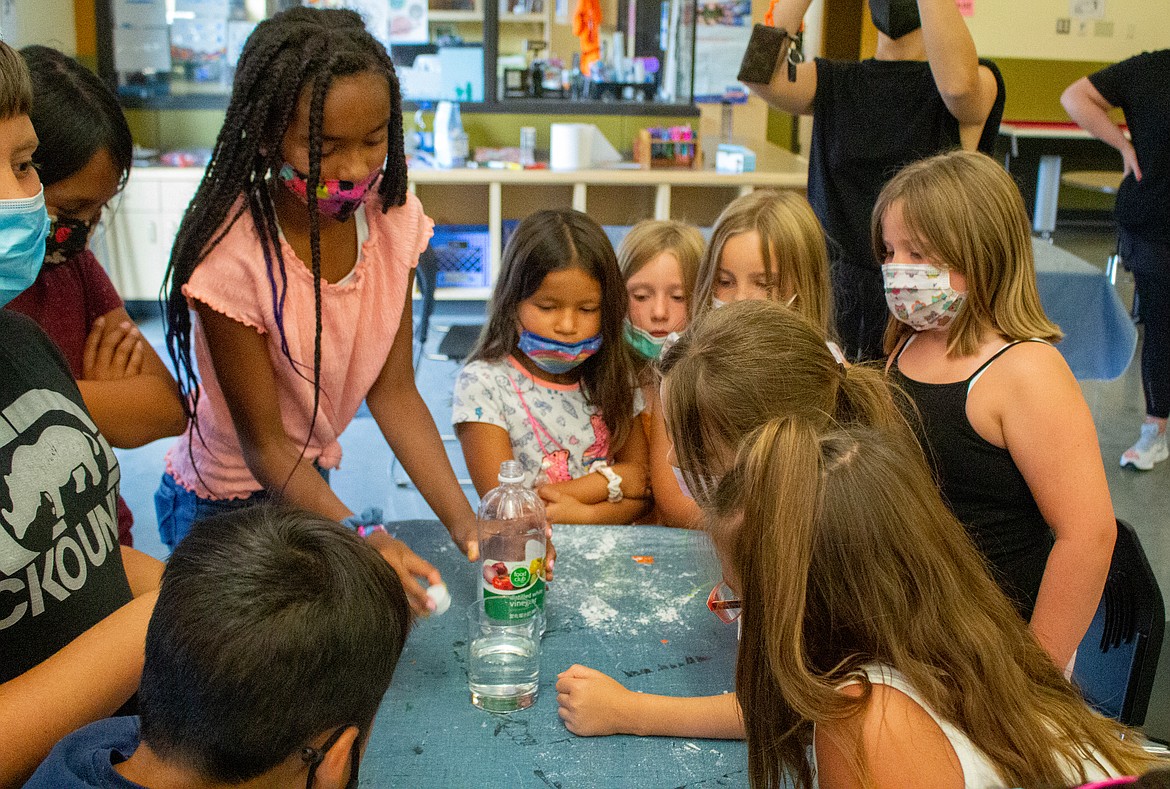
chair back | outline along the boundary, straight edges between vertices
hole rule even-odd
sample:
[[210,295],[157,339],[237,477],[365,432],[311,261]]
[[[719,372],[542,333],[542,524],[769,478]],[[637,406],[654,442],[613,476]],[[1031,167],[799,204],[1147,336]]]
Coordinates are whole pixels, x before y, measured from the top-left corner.
[[420,255],[416,269],[416,279],[421,298],[421,306],[418,326],[415,331],[415,335],[420,347],[425,346],[429,331],[431,318],[434,310],[435,296],[439,266],[438,257],[430,245]]
[[1117,520],[1118,534],[1103,595],[1093,620],[1079,647],[1072,678],[1090,705],[1103,714],[1131,726],[1141,726],[1145,720],[1161,647],[1165,622],[1165,610],[1162,594],[1145,553],[1133,528],[1122,520]]

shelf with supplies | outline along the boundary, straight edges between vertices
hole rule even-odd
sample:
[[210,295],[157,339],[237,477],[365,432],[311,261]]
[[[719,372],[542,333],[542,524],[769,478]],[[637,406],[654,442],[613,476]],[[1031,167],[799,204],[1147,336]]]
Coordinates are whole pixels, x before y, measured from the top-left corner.
[[[454,300],[486,300],[499,270],[505,227],[541,208],[570,207],[589,213],[601,225],[631,225],[644,218],[677,219],[709,227],[728,202],[757,188],[805,190],[807,182],[807,160],[762,141],[754,145],[757,153],[757,170],[745,173],[718,173],[711,169],[634,169],[627,165],[615,168],[568,171],[495,169],[485,167],[448,170],[411,168],[410,187],[438,226],[479,226],[487,233],[484,277],[466,277],[469,287],[439,287],[438,298]],[[95,250],[125,300],[157,300],[175,235],[184,212],[203,174],[201,168],[138,167],[132,170],[126,187],[106,213],[104,242]],[[714,162],[713,149],[705,161]]]

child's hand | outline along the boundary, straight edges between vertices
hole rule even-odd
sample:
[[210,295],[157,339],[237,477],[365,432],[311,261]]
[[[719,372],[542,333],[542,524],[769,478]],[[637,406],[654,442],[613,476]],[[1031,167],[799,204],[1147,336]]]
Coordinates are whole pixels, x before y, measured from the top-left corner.
[[452,540],[469,561],[473,562],[479,560],[477,527],[475,519],[473,518],[468,521],[451,526],[449,530]]
[[427,595],[424,587],[418,582],[418,578],[425,578],[430,586],[442,582],[439,571],[432,565],[420,557],[402,542],[381,531],[377,531],[369,535],[366,542],[377,551],[398,574],[412,608],[416,615],[426,616],[430,614],[434,604]]
[[551,526],[546,526],[546,550],[545,573],[545,582],[552,581],[556,555],[556,549],[552,541],[552,531]]
[[575,664],[559,675],[556,683],[558,712],[568,730],[579,736],[602,736],[629,732],[620,728],[620,721],[629,722],[630,705],[635,694],[607,675],[587,667]]
[[138,328],[130,321],[124,321],[116,325],[108,325],[104,316],[96,319],[87,338],[83,354],[82,380],[119,380],[140,375],[145,349],[145,342]]
[[568,494],[559,491],[552,485],[541,486],[538,491],[545,503],[546,519],[549,524],[556,523],[587,523],[590,519],[590,508]]

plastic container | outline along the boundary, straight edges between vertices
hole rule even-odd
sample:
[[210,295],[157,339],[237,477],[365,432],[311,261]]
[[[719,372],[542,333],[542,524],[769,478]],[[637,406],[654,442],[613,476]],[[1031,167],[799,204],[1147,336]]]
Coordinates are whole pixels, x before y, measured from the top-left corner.
[[438,287],[487,287],[489,283],[489,234],[487,225],[436,225],[430,244],[437,258],[437,272],[436,283]]
[[439,101],[435,115],[434,124],[434,149],[436,165],[442,168],[460,168],[465,166],[469,151],[468,137],[462,126],[460,109],[458,102]]
[[546,522],[544,506],[539,496],[525,485],[525,474],[520,463],[514,460],[503,462],[498,476],[499,486],[490,491],[482,498],[477,515],[479,548],[482,565],[480,589],[487,615],[495,619],[506,621],[530,617],[535,609],[543,612],[545,592]]

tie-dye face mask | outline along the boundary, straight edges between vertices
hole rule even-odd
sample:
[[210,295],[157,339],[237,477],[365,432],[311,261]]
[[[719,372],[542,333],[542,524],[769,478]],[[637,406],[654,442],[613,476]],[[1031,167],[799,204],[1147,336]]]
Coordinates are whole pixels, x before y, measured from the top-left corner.
[[[316,187],[317,205],[320,213],[338,222],[343,222],[349,219],[362,203],[367,193],[381,174],[381,169],[376,169],[361,181],[355,182],[337,179],[321,179]],[[290,163],[285,163],[278,174],[279,180],[294,194],[307,204],[308,200],[307,187],[309,177],[297,171]]]
[[527,356],[541,369],[553,375],[564,374],[574,369],[593,355],[600,349],[603,337],[599,334],[576,343],[564,343],[538,335],[522,329],[517,348]]

